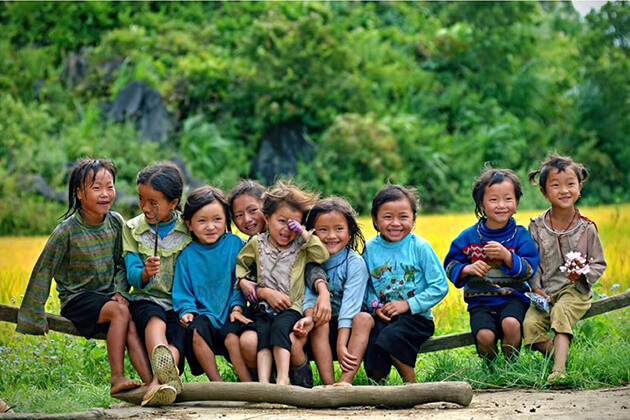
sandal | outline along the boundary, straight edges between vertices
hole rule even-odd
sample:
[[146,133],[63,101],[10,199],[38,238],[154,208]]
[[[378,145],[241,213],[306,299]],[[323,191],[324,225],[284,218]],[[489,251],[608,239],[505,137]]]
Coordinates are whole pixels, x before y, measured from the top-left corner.
[[170,349],[166,346],[162,344],[159,344],[154,347],[151,358],[154,371],[161,383],[172,386],[179,395],[182,391],[182,384],[177,367],[175,363],[173,355]]
[[141,406],[158,406],[169,405],[173,403],[176,399],[177,393],[174,387],[169,385],[163,384],[155,385],[150,388],[144,396],[141,403]]

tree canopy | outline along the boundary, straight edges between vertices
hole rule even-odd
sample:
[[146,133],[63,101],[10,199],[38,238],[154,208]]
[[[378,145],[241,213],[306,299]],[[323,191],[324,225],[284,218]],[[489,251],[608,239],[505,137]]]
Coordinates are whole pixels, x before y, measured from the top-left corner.
[[[119,195],[135,196],[135,175],[143,166],[160,159],[182,158],[193,177],[227,190],[243,177],[261,178],[253,163],[266,136],[279,127],[298,127],[314,151],[300,156],[291,176],[325,195],[344,195],[361,213],[368,213],[372,196],[387,180],[418,187],[423,211],[472,210],[471,185],[486,164],[514,169],[525,183],[526,173],[550,152],[568,154],[587,166],[593,175],[583,188],[584,204],[626,202],[630,197],[630,4],[612,1],[581,17],[568,2],[270,2],[187,3],[163,2],[122,2],[38,3],[4,2],[0,4],[0,198],[0,234],[49,233],[64,205],[42,195],[41,183],[61,192],[66,188],[68,165],[83,155],[112,158],[118,167],[117,188]],[[168,134],[159,142],[142,137],[137,114],[119,122],[111,118],[111,106],[122,89],[138,79],[159,92],[169,117]],[[526,188],[522,206],[545,206],[543,197],[533,188]],[[139,211],[121,202],[114,207],[129,216]]]

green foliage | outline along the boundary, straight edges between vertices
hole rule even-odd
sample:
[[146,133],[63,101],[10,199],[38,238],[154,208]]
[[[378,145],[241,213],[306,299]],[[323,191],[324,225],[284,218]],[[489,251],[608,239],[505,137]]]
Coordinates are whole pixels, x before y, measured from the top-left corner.
[[391,129],[381,121],[377,121],[374,115],[370,114],[364,117],[354,114],[346,114],[338,117],[330,128],[322,135],[317,155],[308,168],[299,168],[306,182],[320,187],[324,195],[340,193],[348,199],[358,211],[369,211],[372,198],[388,179],[393,183],[406,183],[405,171],[399,145]]
[[[387,179],[417,186],[425,210],[439,212],[469,207],[469,187],[485,164],[512,168],[522,177],[551,151],[572,155],[596,174],[583,186],[586,205],[630,201],[630,79],[630,7],[627,2],[609,2],[582,19],[569,3],[501,2],[443,3],[248,2],[208,3],[10,3],[0,3],[0,173],[7,175],[0,198],[9,201],[17,194],[28,209],[40,208],[23,178],[39,173],[55,190],[63,190],[68,164],[83,154],[112,157],[120,170],[117,186],[123,194],[135,194],[134,176],[144,165],[158,159],[182,156],[195,176],[228,189],[240,177],[253,177],[251,166],[263,136],[279,124],[302,125],[314,142],[315,160],[300,162],[296,176],[326,194],[346,195],[365,214],[374,191]],[[162,94],[173,128],[166,146],[142,142],[131,123],[113,124],[103,110],[129,82],[141,79]],[[537,190],[527,188],[521,207],[545,205]],[[27,233],[40,232],[43,227],[31,227],[23,221],[1,226]],[[78,53],[85,72],[69,75],[67,63]]]

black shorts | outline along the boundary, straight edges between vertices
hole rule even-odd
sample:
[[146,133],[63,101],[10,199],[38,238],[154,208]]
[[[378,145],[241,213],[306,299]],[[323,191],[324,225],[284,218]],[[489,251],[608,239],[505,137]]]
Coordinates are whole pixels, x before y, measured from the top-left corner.
[[263,309],[258,309],[254,315],[254,320],[258,337],[257,351],[277,346],[291,351],[291,347],[290,335],[296,322],[303,316],[294,309],[287,309],[275,314],[267,312]]
[[375,323],[374,327],[371,331],[365,358],[365,370],[369,374],[373,371],[388,373],[392,365],[391,355],[406,365],[414,367],[418,352],[422,344],[434,334],[435,327],[433,321],[420,315],[407,313],[393,317],[391,323],[386,323],[377,316],[373,316]]
[[490,329],[498,340],[502,339],[503,333],[501,323],[504,318],[511,317],[516,318],[521,325],[522,332],[522,324],[526,313],[530,304],[522,302],[520,299],[510,299],[502,304],[494,306],[477,306],[469,310],[471,332],[476,341],[476,334],[482,329]]
[[216,356],[227,356],[227,351],[224,344],[224,337],[221,333],[221,329],[215,328],[207,316],[203,315],[197,315],[190,324],[188,328],[190,333],[189,336],[188,350],[186,356],[192,375],[200,375],[204,373],[203,369],[199,363],[193,349],[192,342],[195,329]]
[[252,322],[245,324],[238,321],[232,321],[234,322],[228,320],[220,330],[220,333],[224,342],[228,334],[232,333],[239,337],[244,331],[251,330],[256,331],[256,326],[254,322]]
[[82,336],[89,339],[100,333],[107,333],[109,326],[109,322],[99,324],[98,321],[103,306],[112,300],[110,296],[103,293],[87,291],[76,296],[64,305],[60,314],[71,321]]
[[139,335],[143,342],[145,341],[145,331],[150,318],[156,316],[166,323],[166,338],[168,343],[176,347],[180,354],[178,366],[180,373],[182,373],[185,365],[185,356],[187,353],[187,344],[189,340],[189,334],[188,330],[180,324],[178,315],[172,310],[166,310],[157,303],[147,300],[139,300],[135,301],[130,301],[129,308]]

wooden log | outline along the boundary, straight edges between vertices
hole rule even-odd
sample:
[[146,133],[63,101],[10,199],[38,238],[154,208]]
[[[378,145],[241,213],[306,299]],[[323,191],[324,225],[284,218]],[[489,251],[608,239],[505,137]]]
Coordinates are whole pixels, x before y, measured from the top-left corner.
[[[474,341],[471,332],[466,332],[433,337],[426,341],[420,348],[420,352],[423,353],[445,350],[473,345]],[[591,307],[583,317],[584,319],[625,307],[630,306],[630,289],[622,293],[594,301]],[[72,335],[80,336],[80,334],[74,327],[70,321],[63,317],[54,314],[46,313],[47,318],[50,330],[56,331]],[[17,322],[17,313],[19,308],[10,305],[0,304],[0,321],[15,323]],[[105,335],[99,335],[94,338],[105,338]]]
[[[278,403],[303,408],[331,408],[361,406],[384,406],[394,408],[409,408],[422,404],[434,402],[448,402],[467,407],[471,403],[473,395],[472,388],[467,382],[441,382],[410,384],[399,386],[357,386],[335,387],[317,387],[310,389],[294,386],[256,383],[206,382],[184,383],[182,392],[177,398],[176,402],[197,401],[239,401],[259,403]],[[146,386],[112,395],[118,399],[139,405],[148,388]]]

